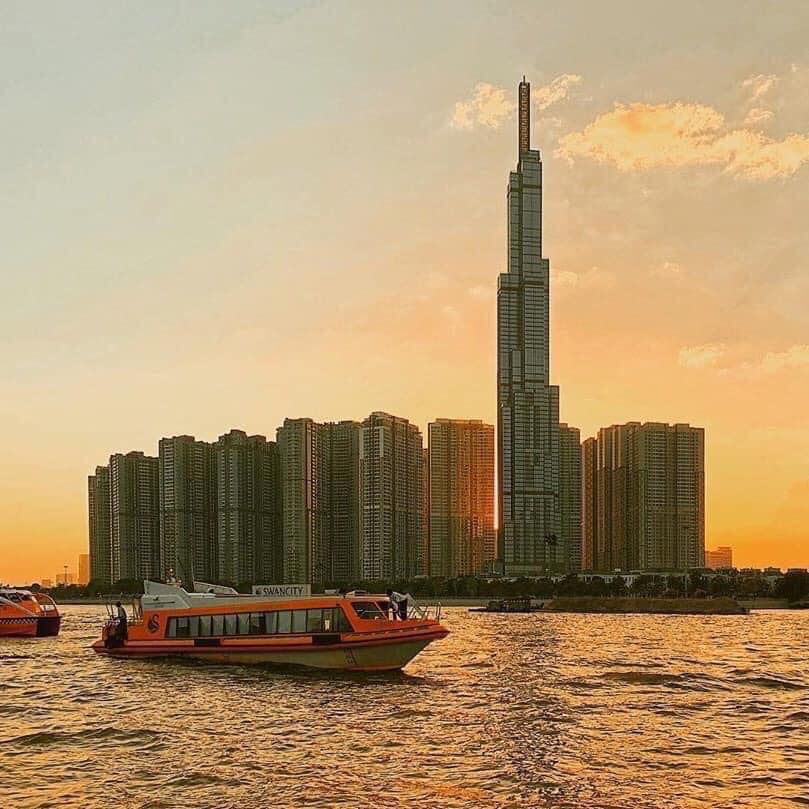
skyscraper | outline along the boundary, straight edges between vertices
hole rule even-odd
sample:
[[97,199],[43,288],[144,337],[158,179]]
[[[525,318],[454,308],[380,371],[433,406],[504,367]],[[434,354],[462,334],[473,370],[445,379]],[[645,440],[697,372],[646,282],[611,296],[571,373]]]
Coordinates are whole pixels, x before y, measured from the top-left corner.
[[494,427],[477,420],[459,420],[440,419],[428,425],[429,476],[429,572],[431,576],[452,577],[474,575],[484,571],[495,557],[494,506]]
[[559,388],[550,384],[549,304],[549,261],[542,257],[542,166],[540,152],[530,148],[530,86],[524,79],[519,86],[518,160],[516,170],[510,173],[507,195],[508,217],[507,271],[499,276],[497,301],[498,473],[498,494],[501,550],[505,572],[514,576],[564,570],[568,556],[561,533],[560,482]]
[[280,471],[283,565],[283,577],[286,582],[349,582],[360,577],[361,536],[360,423],[351,421],[320,424],[308,418],[286,419],[276,433],[280,459]]
[[597,501],[596,497],[597,483],[597,453],[598,447],[597,440],[591,437],[581,443],[582,491],[582,570],[595,570],[595,546],[597,534]]
[[113,582],[122,579],[164,579],[165,573],[160,553],[158,459],[137,450],[124,454],[112,454],[109,463],[110,488],[111,542],[112,551],[111,576]]
[[242,430],[232,430],[227,434],[220,436],[214,446],[217,486],[217,536],[218,578],[222,581],[240,584],[278,581],[282,573],[280,530],[279,468],[277,446],[260,435],[247,436]]
[[105,584],[113,584],[110,488],[109,466],[97,466],[94,475],[88,476],[88,521],[90,568],[90,580]]
[[422,484],[423,442],[420,430],[406,419],[376,411],[363,421],[361,445],[362,495],[362,576],[366,579],[412,578],[424,569],[423,495]]
[[195,440],[193,436],[183,435],[159,440],[160,531],[161,553],[166,569],[171,568],[178,579],[189,585],[195,581],[212,581],[218,577],[216,503],[216,468],[213,447],[210,443]]
[[582,459],[579,429],[560,423],[560,544],[566,555],[564,562],[566,569],[570,571],[578,571],[582,569]]
[[[595,458],[591,461],[594,446],[586,441],[584,453],[585,475],[584,527],[592,526],[593,539],[588,541],[593,558],[591,567],[598,571],[627,570],[660,570],[702,567],[704,563],[705,510],[704,505],[704,430],[687,424],[638,423],[633,422],[600,429],[595,445]],[[587,469],[594,460],[595,470]]]
[[80,554],[78,558],[78,570],[77,583],[86,586],[90,580],[90,558],[89,554]]

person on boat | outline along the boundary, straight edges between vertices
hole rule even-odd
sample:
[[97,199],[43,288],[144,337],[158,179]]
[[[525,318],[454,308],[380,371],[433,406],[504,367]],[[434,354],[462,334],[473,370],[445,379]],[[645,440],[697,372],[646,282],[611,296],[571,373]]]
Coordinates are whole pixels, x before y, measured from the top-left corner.
[[397,617],[400,620],[407,620],[408,605],[409,595],[400,593],[392,590],[388,592],[392,608],[394,621]]
[[127,628],[128,620],[126,611],[119,600],[116,604],[116,616],[118,624],[118,636],[120,641],[123,642],[127,637]]

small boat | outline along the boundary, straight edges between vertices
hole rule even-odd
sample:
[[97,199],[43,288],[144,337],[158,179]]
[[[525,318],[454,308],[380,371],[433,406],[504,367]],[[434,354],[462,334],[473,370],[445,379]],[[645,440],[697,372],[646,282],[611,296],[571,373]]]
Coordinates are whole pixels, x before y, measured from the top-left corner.
[[186,658],[218,663],[295,665],[347,671],[389,671],[402,669],[431,642],[446,637],[449,631],[440,624],[440,606],[432,615],[426,607],[414,607],[406,620],[390,620],[388,596],[356,593],[277,598],[264,595],[241,595],[229,588],[197,583],[191,593],[177,585],[146,581],[143,595],[136,598],[124,632],[112,609],[99,639],[91,646],[97,653],[118,658]]
[[515,597],[509,598],[490,600],[486,607],[469,608],[469,612],[486,613],[526,613],[542,611],[544,607],[544,602],[540,601],[536,601],[530,597]]
[[24,589],[0,587],[0,637],[45,637],[58,635],[61,624],[61,616],[53,599],[45,594]]

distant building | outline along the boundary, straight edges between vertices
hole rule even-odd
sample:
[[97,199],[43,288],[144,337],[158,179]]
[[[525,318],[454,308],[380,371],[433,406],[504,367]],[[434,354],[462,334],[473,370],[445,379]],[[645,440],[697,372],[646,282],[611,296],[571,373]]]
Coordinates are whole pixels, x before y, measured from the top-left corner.
[[195,581],[214,581],[218,576],[216,503],[216,465],[213,447],[210,443],[195,440],[193,436],[183,435],[159,440],[160,535],[161,553],[166,574],[170,568],[179,580],[190,585]]
[[428,518],[429,574],[433,576],[452,577],[473,575],[483,572],[495,560],[494,495],[494,427],[477,420],[438,419],[428,425],[429,481]]
[[78,576],[77,583],[84,586],[88,584],[90,580],[90,558],[89,554],[80,554],[78,558]]
[[[555,547],[564,565],[565,571],[576,572],[582,569],[582,459],[579,429],[563,423],[560,426],[560,464],[560,531]],[[552,558],[551,565],[558,570],[557,562],[561,560]]]
[[278,581],[283,572],[280,533],[281,525],[279,487],[279,458],[276,444],[259,435],[248,436],[242,430],[232,430],[227,434],[220,436],[214,446],[217,486],[217,557],[219,580],[236,584]]
[[418,428],[405,419],[376,411],[363,421],[361,445],[362,496],[362,576],[366,579],[412,578],[425,568],[425,556],[423,524],[423,490],[422,486],[423,440]]
[[90,572],[90,579],[105,584],[113,584],[110,485],[109,466],[96,466],[95,474],[88,477],[88,517]]
[[720,546],[713,550],[705,550],[705,567],[712,569],[733,568],[732,549],[730,546]]
[[111,455],[109,463],[110,489],[111,541],[112,550],[111,577],[113,582],[122,579],[163,579],[165,575],[160,552],[158,459],[138,451]]
[[64,572],[56,574],[55,578],[57,586],[60,585],[67,586],[75,583],[75,577],[74,573],[69,571]]
[[45,589],[49,589],[49,588],[53,587],[53,580],[50,578],[43,578],[40,583],[40,586]]
[[702,567],[704,563],[705,508],[704,503],[704,430],[686,424],[632,423],[602,428],[594,444],[586,441],[583,450],[583,511],[584,555],[590,568],[598,571],[683,569]]
[[282,574],[285,582],[346,583],[360,578],[361,538],[360,423],[351,421],[320,424],[308,418],[286,419],[276,433],[280,463]]

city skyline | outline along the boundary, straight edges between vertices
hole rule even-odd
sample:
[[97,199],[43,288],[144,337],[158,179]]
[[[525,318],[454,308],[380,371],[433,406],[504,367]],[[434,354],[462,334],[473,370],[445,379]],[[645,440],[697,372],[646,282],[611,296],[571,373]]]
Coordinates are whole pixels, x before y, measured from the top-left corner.
[[[551,22],[527,6],[519,18],[483,13],[489,52],[472,57],[484,27],[439,8],[439,21],[457,23],[451,45],[407,76],[397,69],[412,42],[408,27],[384,56],[370,42],[390,21],[370,9],[354,35],[333,26],[327,40],[317,31],[328,9],[308,8],[280,17],[220,9],[133,24],[55,10],[48,26],[33,26],[30,54],[6,51],[10,127],[4,134],[10,238],[1,274],[2,355],[11,382],[0,411],[8,435],[0,489],[2,578],[26,580],[73,560],[86,547],[86,474],[113,450],[151,446],[164,434],[216,435],[229,424],[267,435],[286,417],[303,413],[324,423],[378,410],[404,414],[423,431],[435,416],[495,421],[493,277],[503,268],[503,176],[514,160],[515,81],[525,73],[534,83],[534,140],[544,151],[548,254],[553,256],[552,381],[563,389],[560,417],[591,437],[604,425],[656,420],[706,427],[707,546],[732,545],[739,565],[807,566],[809,549],[809,441],[804,404],[809,398],[809,340],[802,317],[808,300],[802,202],[807,192],[805,94],[809,73],[797,26],[766,14],[752,36],[721,2],[706,11],[695,39],[673,10],[623,14],[620,28],[599,8],[586,24],[605,36],[585,49],[568,9]],[[267,80],[279,48],[298,78],[291,90]],[[69,56],[89,38],[109,42],[91,70]],[[642,77],[617,56],[642,31]],[[312,158],[328,141],[333,154],[315,170]],[[414,9],[420,32],[439,29]],[[529,31],[545,29],[541,53]]]

